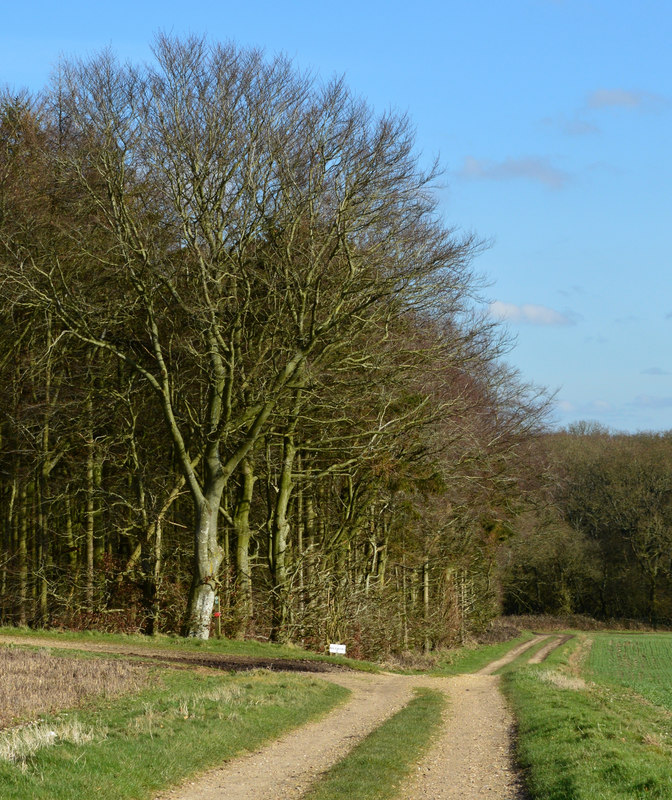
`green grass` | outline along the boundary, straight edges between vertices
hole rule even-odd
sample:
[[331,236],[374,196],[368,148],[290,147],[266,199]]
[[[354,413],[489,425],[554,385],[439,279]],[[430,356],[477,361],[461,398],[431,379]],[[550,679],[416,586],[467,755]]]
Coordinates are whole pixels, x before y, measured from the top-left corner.
[[[86,708],[46,717],[30,730],[51,734],[53,744],[22,755],[15,761],[0,760],[0,796],[5,800],[78,800],[93,796],[99,800],[136,800],[147,798],[195,773],[220,763],[241,751],[252,749],[326,711],[349,695],[346,689],[316,679],[264,672],[220,676],[187,670],[156,668],[152,689],[111,701],[101,701]],[[0,734],[5,742],[17,732],[9,730]]]
[[[623,654],[636,648],[623,648],[624,637],[612,634],[596,634],[593,654],[579,675],[571,655],[577,646],[581,648],[583,639],[576,639],[557,650],[542,665],[527,665],[506,673],[501,679],[518,721],[518,752],[532,797],[539,800],[637,800],[641,798],[672,798],[672,764],[671,715],[667,708],[655,704],[653,686],[663,690],[658,681],[669,681],[672,668],[663,669],[661,659],[667,658],[668,665],[672,664],[672,637],[660,637],[648,644],[646,636],[637,636],[639,655],[630,658]],[[641,665],[647,663],[645,654],[655,652],[660,668],[656,674],[649,674]]]
[[441,713],[446,701],[442,692],[426,689],[416,689],[416,696],[409,704],[374,731],[347,756],[333,767],[320,782],[304,796],[303,800],[343,800],[350,797],[359,800],[383,800],[394,797],[401,783],[409,773],[428,745],[441,720]]
[[509,641],[491,645],[483,645],[472,647],[465,647],[450,651],[440,660],[435,668],[431,670],[429,674],[440,676],[461,674],[475,672],[503,656],[516,646],[530,640],[534,634],[526,630],[518,637]]
[[0,635],[9,637],[15,636],[35,638],[36,644],[52,641],[87,644],[118,645],[125,647],[132,647],[158,649],[180,653],[231,655],[247,657],[301,659],[327,662],[347,666],[358,671],[375,672],[379,671],[379,667],[371,662],[339,656],[332,656],[313,652],[294,645],[283,645],[252,640],[217,639],[213,638],[207,640],[161,635],[150,637],[133,634],[113,634],[90,631],[83,632],[9,627],[0,627]]

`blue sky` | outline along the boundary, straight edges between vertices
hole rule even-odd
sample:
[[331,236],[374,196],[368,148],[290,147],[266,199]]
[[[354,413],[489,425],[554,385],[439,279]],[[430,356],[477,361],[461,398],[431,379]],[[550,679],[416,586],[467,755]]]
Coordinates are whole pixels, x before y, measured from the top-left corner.
[[37,90],[45,85],[60,56],[87,56],[108,45],[123,59],[149,59],[151,42],[158,29],[177,35],[192,33],[264,48],[270,55],[282,52],[323,78],[342,73],[353,90],[381,111],[391,108],[409,113],[417,129],[418,146],[427,160],[439,154],[445,171],[439,197],[446,224],[474,232],[492,243],[474,266],[487,277],[491,312],[504,320],[518,340],[508,359],[527,380],[557,391],[554,419],[560,425],[587,418],[624,431],[672,429],[672,276],[670,250],[672,222],[672,2],[666,0],[418,0],[414,3],[378,0],[321,4],[305,0],[255,3],[116,0],[113,4],[64,0],[60,3],[26,0],[23,4],[3,2],[0,32],[0,83]]

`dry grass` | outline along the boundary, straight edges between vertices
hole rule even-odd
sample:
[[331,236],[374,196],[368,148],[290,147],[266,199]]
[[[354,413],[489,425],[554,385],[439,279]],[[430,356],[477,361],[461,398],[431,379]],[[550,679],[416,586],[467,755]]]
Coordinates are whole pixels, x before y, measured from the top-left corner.
[[403,651],[403,652],[389,655],[382,664],[383,669],[400,670],[428,670],[435,667],[439,659],[438,655],[434,654],[427,654],[411,651]]
[[568,659],[567,664],[568,671],[576,677],[580,677],[583,673],[584,668],[587,663],[594,640],[594,638],[579,634],[576,638],[576,646],[571,652]]
[[0,734],[0,760],[12,762],[18,764],[22,769],[26,768],[28,760],[41,749],[66,742],[80,745],[98,739],[105,738],[107,731],[103,728],[97,730],[91,727],[83,726],[79,720],[75,718],[70,720],[62,720],[55,724],[43,723],[34,723],[5,731]]
[[548,670],[538,673],[539,680],[560,689],[579,691],[586,689],[588,685],[584,679],[580,677],[573,677],[561,672],[557,670]]
[[113,697],[140,689],[146,684],[148,672],[145,666],[121,660],[94,658],[77,658],[53,655],[47,650],[35,651],[13,646],[0,646],[0,728],[5,728],[20,721],[35,719],[39,715],[56,711],[60,709],[77,707],[94,697]]

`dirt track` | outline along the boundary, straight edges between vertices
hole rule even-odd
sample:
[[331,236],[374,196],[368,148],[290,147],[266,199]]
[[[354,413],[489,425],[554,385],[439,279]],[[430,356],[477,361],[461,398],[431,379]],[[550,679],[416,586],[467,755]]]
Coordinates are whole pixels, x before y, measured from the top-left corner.
[[491,673],[547,637],[538,636],[512,650],[506,657],[488,666],[478,674],[444,678],[413,676],[332,673],[320,676],[352,690],[348,703],[321,721],[310,724],[249,755],[232,761],[156,798],[163,800],[292,800],[300,798],[309,785],[383,721],[406,704],[415,686],[426,686],[444,691],[450,700],[439,735],[398,795],[402,800],[483,800],[514,800],[525,796],[512,759],[513,719],[498,689],[499,679]]
[[[399,800],[515,800],[526,796],[512,758],[513,719],[498,689],[499,678],[492,673],[544,639],[550,640],[540,652],[545,655],[567,639],[563,637],[537,636],[475,674],[444,678],[382,674],[374,675],[340,670],[319,662],[292,662],[289,668],[296,670],[307,666],[321,678],[346,686],[352,693],[348,701],[321,720],[310,723],[251,754],[234,759],[182,785],[157,796],[156,800],[287,800],[301,797],[310,784],[345,755],[359,741],[408,702],[415,686],[426,686],[444,691],[449,700],[440,731],[428,752],[399,792]],[[229,669],[256,667],[280,668],[279,660],[237,658],[183,654],[173,656],[151,648],[124,647],[39,640],[29,637],[0,637],[0,642],[121,653],[166,661]]]

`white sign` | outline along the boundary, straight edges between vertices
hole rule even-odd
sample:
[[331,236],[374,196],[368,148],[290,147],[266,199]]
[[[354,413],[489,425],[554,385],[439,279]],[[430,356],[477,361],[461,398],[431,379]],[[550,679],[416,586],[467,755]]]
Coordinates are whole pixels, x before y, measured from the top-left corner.
[[329,646],[329,654],[337,654],[346,655],[346,645],[344,644],[331,643]]

